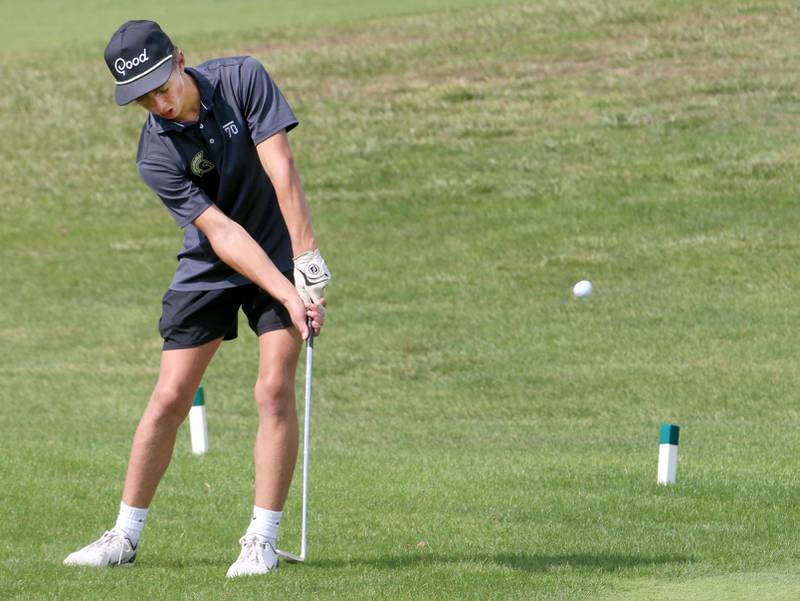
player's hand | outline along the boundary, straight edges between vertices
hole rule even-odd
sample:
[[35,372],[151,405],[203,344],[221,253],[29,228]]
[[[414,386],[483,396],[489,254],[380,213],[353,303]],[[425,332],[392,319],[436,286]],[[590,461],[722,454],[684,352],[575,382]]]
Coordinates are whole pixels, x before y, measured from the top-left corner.
[[308,339],[308,334],[307,311],[306,306],[302,299],[297,295],[293,295],[284,305],[288,312],[294,326],[299,332],[303,340]]
[[323,297],[320,301],[319,305],[312,304],[310,305],[306,305],[306,311],[307,319],[309,320],[315,336],[319,336],[321,329],[324,324],[325,318],[324,307],[326,303],[325,299]]
[[327,286],[331,279],[330,273],[327,266],[318,249],[305,252],[294,258],[294,283],[299,295],[307,305],[316,305],[323,318],[325,310],[322,300],[325,296]]

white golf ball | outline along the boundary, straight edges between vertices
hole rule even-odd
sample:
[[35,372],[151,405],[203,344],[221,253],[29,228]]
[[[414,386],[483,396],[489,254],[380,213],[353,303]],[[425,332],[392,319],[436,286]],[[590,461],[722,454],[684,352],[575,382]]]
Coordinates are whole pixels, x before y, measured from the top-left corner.
[[586,297],[592,294],[593,287],[591,282],[587,280],[582,280],[574,285],[573,289],[573,293],[576,298],[581,298]]

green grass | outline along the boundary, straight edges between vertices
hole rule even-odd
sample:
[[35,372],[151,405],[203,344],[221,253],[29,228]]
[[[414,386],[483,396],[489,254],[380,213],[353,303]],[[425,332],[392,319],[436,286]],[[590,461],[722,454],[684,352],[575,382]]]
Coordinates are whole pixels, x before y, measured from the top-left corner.
[[[227,582],[224,577],[252,504],[251,445],[257,418],[249,395],[256,371],[256,342],[243,323],[239,341],[225,344],[205,377],[212,451],[202,459],[191,456],[186,430],[153,506],[136,568],[101,572],[63,569],[60,559],[110,526],[116,512],[131,436],[157,374],[159,301],[173,270],[181,236],[157,199],[138,181],[133,162],[142,111],[113,106],[111,79],[99,57],[114,23],[91,21],[92,33],[57,50],[44,41],[5,35],[0,108],[0,454],[0,597],[12,599],[329,599],[794,599],[800,589],[796,471],[800,453],[796,324],[800,318],[797,229],[800,14],[788,0],[742,2],[628,0],[475,4],[453,1],[445,4],[351,5],[340,14],[322,2],[307,14],[282,8],[273,25],[258,30],[238,13],[202,3],[198,19],[183,24],[189,63],[224,53],[252,53],[264,61],[301,118],[291,138],[313,209],[318,238],[333,273],[330,319],[316,353],[309,564],[285,567],[269,578]],[[679,483],[667,488],[655,485],[659,424],[668,421],[682,425]],[[294,486],[281,542],[295,547],[299,528],[299,487]],[[596,293],[581,302],[569,297],[572,283],[591,278]],[[76,14],[100,15],[85,1]]]
[[222,2],[199,0],[167,3],[157,0],[140,0],[134,3],[124,3],[111,0],[84,0],[66,3],[55,0],[37,0],[29,4],[6,0],[0,0],[0,52],[12,55],[42,50],[54,52],[83,47],[92,44],[101,46],[95,57],[102,57],[102,49],[113,31],[126,20],[147,18],[158,21],[178,45],[182,45],[185,40],[218,40],[225,37],[239,41],[243,37],[264,36],[282,38],[282,28],[294,26],[317,26],[387,17],[435,12],[453,8],[507,4],[508,0],[407,0],[401,3],[384,0],[356,1],[305,0],[301,3],[249,0],[229,0]]

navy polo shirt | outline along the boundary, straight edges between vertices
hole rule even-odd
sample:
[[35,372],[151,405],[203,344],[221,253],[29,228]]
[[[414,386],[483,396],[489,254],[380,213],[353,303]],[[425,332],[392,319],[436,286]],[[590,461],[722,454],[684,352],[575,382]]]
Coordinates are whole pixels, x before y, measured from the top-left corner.
[[187,291],[222,289],[251,283],[248,279],[222,262],[214,252],[208,239],[192,222],[212,204],[243,227],[265,251],[280,271],[291,271],[293,263],[290,238],[273,187],[262,166],[255,145],[283,130],[291,130],[298,122],[290,107],[262,65],[253,57],[233,57],[212,60],[185,71],[194,78],[200,92],[201,106],[198,122],[181,124],[150,114],[142,128],[137,157],[139,175],[160,198],[184,233],[183,249],[178,255],[178,266],[170,286],[172,290]]

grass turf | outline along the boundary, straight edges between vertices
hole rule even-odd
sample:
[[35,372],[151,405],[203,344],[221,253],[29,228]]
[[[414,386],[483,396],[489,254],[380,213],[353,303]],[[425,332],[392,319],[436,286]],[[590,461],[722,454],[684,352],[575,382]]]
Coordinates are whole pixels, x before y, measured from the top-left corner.
[[[16,599],[130,598],[239,599],[274,593],[286,598],[463,598],[534,599],[745,598],[757,589],[788,600],[800,587],[796,538],[797,374],[791,326],[798,320],[795,228],[798,13],[790,2],[578,1],[510,4],[377,18],[289,24],[260,32],[241,22],[202,22],[181,41],[191,62],[229,52],[262,58],[295,108],[303,125],[290,135],[313,207],[318,236],[334,276],[331,319],[317,348],[309,564],[287,567],[267,579],[224,581],[251,504],[250,448],[256,419],[249,392],[255,373],[255,340],[243,325],[240,341],[225,344],[205,378],[212,450],[204,459],[190,456],[186,430],[154,504],[137,567],[99,572],[62,569],[60,559],[107,528],[114,518],[131,436],[158,370],[158,301],[170,277],[180,236],[161,205],[137,179],[133,161],[142,112],[114,107],[100,46],[75,43],[56,53],[41,43],[28,58],[9,44],[0,72],[6,90],[0,101],[0,237],[0,374],[3,519],[0,523],[0,597]],[[675,487],[655,486],[658,427],[663,420],[682,425],[681,460]],[[294,486],[281,542],[290,548],[299,533],[299,488]],[[569,298],[570,286],[585,276],[595,282],[595,295],[579,302]]]

